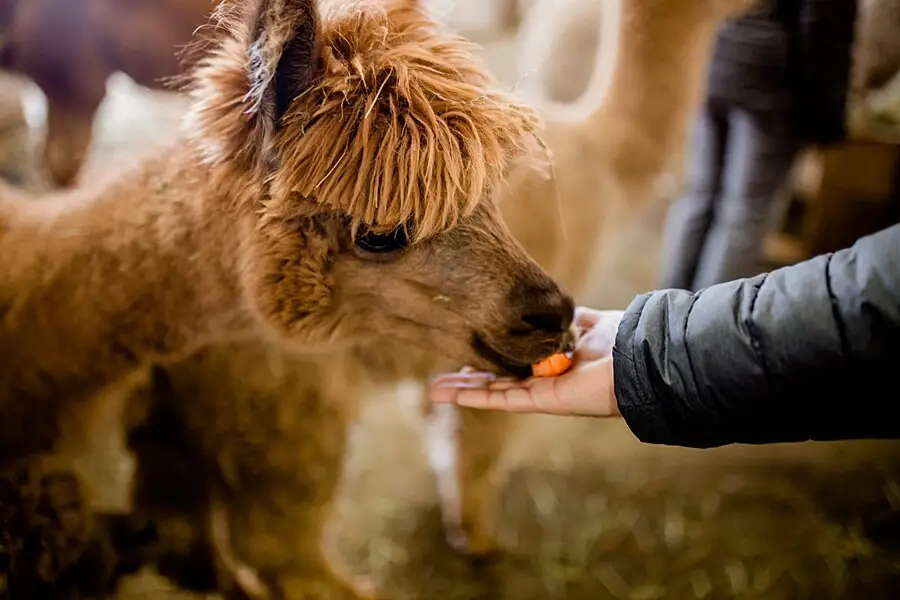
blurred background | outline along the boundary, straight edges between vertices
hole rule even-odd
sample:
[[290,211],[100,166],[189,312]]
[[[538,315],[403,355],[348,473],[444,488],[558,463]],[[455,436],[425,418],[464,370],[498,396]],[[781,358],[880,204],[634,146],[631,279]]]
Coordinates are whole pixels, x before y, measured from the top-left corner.
[[[341,498],[338,528],[341,550],[359,572],[372,572],[399,598],[462,600],[762,598],[771,599],[884,599],[900,597],[900,442],[811,443],[698,451],[640,446],[622,423],[523,417],[503,460],[509,477],[499,498],[498,537],[507,552],[497,565],[475,572],[444,543],[434,484],[420,449],[416,394],[402,390],[369,401],[353,437],[347,484]],[[767,237],[761,270],[796,262],[814,254],[845,247],[859,237],[900,220],[898,153],[900,132],[900,0],[861,0],[848,111],[849,140],[825,150],[810,150],[801,155]],[[434,8],[454,28],[480,45],[485,60],[502,85],[526,92],[536,87],[560,102],[573,101],[586,87],[598,38],[597,0],[571,2],[541,60],[524,64],[536,36],[522,29],[532,3],[503,0],[433,1]],[[86,153],[75,182],[108,176],[174,135],[186,101],[181,95],[150,88],[157,68],[148,57],[169,54],[173,42],[165,35],[131,39],[145,59],[134,67],[135,76],[98,72],[103,86]],[[52,173],[44,154],[52,100],[31,79],[8,69],[0,73],[0,176],[29,190],[51,189],[67,176]],[[93,454],[83,459],[94,468],[97,507],[123,507],[129,467],[113,414],[106,415],[108,438],[94,440]],[[662,213],[649,217],[634,241],[617,293],[636,294],[655,287],[657,252]],[[148,572],[125,581],[120,598],[188,598]],[[0,0],[0,58],[17,22],[6,17],[17,0]],[[79,152],[77,143],[56,151]],[[164,23],[175,19],[159,7]],[[900,387],[888,391],[900,400]],[[624,296],[610,297],[610,308]]]

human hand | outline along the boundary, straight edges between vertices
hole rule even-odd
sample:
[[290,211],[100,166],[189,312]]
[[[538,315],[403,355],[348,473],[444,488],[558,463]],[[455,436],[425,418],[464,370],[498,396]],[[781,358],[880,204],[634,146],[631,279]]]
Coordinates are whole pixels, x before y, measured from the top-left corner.
[[530,378],[522,381],[496,377],[492,374],[465,369],[458,373],[443,375],[434,380],[430,388],[430,398],[434,403],[451,404],[473,408],[514,412],[605,417],[620,416],[614,393],[612,350],[619,324],[623,315],[623,311],[600,311],[579,307],[575,315],[575,325],[578,333],[572,368],[565,374],[555,377]]

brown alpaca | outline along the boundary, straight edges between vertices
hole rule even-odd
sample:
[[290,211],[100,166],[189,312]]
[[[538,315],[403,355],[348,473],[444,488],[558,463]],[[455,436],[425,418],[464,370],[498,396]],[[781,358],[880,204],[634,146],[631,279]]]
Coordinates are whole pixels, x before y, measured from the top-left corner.
[[[161,537],[152,557],[162,572],[188,587],[204,587],[190,573],[215,571],[208,566],[224,548],[231,558],[219,571],[229,573],[264,572],[268,587],[302,590],[309,582],[298,575],[313,556],[324,565],[320,535],[305,535],[309,531],[322,532],[340,475],[346,431],[356,405],[380,382],[389,384],[402,376],[422,376],[447,365],[426,354],[410,361],[409,351],[388,346],[356,353],[339,351],[317,358],[299,358],[267,345],[236,344],[208,349],[176,365],[157,370],[149,401],[134,403],[144,408],[131,417],[130,444],[137,457],[134,497],[134,507],[152,516]],[[620,24],[614,41],[620,43],[614,65],[597,63],[611,75],[603,101],[582,120],[568,116],[551,125],[547,133],[555,158],[556,179],[549,180],[527,162],[509,175],[509,187],[496,190],[505,200],[500,206],[526,247],[576,291],[581,301],[599,304],[604,281],[595,279],[593,258],[614,251],[617,229],[631,226],[660,195],[658,181],[675,173],[690,115],[698,97],[715,26],[731,5],[658,1],[654,3],[628,3],[610,17]],[[508,417],[443,408],[430,411],[424,440],[437,477],[448,537],[456,548],[477,558],[495,552],[490,506],[495,494],[491,477],[510,425]],[[228,524],[216,533],[209,523],[217,510]],[[176,480],[169,466],[178,459],[185,465]],[[159,489],[192,490],[188,493],[160,494]],[[214,427],[208,420],[212,412],[220,412]],[[564,222],[560,218],[557,189],[561,196]],[[221,504],[215,511],[209,502],[211,495]],[[303,410],[308,418],[296,418],[295,410]],[[303,465],[317,465],[316,471],[304,470]]]
[[[354,408],[342,400],[354,372],[380,358],[375,341],[441,353],[450,360],[514,374],[526,374],[532,362],[571,343],[572,301],[528,258],[506,229],[491,198],[507,172],[531,145],[537,124],[534,113],[496,91],[463,42],[443,32],[413,0],[362,0],[322,4],[321,16],[314,0],[248,0],[220,5],[212,50],[197,68],[189,90],[195,101],[184,134],[160,155],[107,184],[29,200],[0,189],[0,342],[4,359],[0,365],[0,454],[34,465],[49,455],[65,474],[67,457],[77,450],[102,386],[138,373],[150,362],[173,363],[209,344],[223,344],[154,376],[128,407],[133,423],[129,443],[146,457],[176,449],[176,462],[194,473],[195,503],[179,500],[178,518],[203,515],[201,546],[213,543],[219,586],[258,595],[270,588],[287,598],[358,594],[329,569],[320,543],[340,467],[344,427]],[[299,352],[297,383],[271,399],[249,373],[274,373],[280,356],[273,343]],[[85,513],[77,534],[59,546],[73,555],[101,544]],[[135,492],[145,507],[188,488],[143,486],[139,477]],[[220,387],[191,388],[190,364],[217,376]],[[245,379],[224,366],[237,351],[253,366]],[[244,382],[253,393],[241,401],[229,387],[229,376]],[[54,569],[9,577],[65,578],[64,564]],[[270,545],[270,540],[290,536],[287,555]],[[166,522],[153,534],[171,542]]]
[[0,68],[20,73],[32,79],[47,97],[47,129],[44,151],[46,164],[55,183],[64,186],[72,184],[78,175],[89,148],[95,114],[106,93],[107,78],[116,71],[124,72],[140,85],[158,89],[164,88],[166,80],[180,73],[179,48],[191,39],[192,32],[202,24],[218,0],[99,0],[0,0]]
[[[384,346],[354,355],[341,351],[317,359],[293,357],[273,347],[244,344],[211,348],[174,366],[158,370],[147,411],[133,416],[130,436],[138,467],[134,491],[135,506],[153,516],[162,538],[154,557],[162,572],[185,585],[196,585],[188,576],[226,547],[231,559],[221,571],[247,573],[246,567],[269,576],[270,588],[303,589],[294,584],[308,556],[321,557],[321,538],[297,532],[321,531],[338,481],[346,431],[354,406],[379,383],[429,373],[447,365],[426,354],[411,362],[408,350]],[[597,72],[610,74],[600,102],[595,94],[587,115],[568,114],[551,123],[547,133],[555,158],[555,179],[549,179],[527,162],[509,174],[508,187],[496,190],[517,238],[587,303],[624,302],[627,291],[603,289],[610,263],[597,263],[596,258],[615,257],[616,244],[661,196],[659,180],[675,179],[690,117],[699,95],[715,26],[725,15],[743,8],[743,4],[659,0],[648,3],[626,3],[608,16],[618,27],[604,41],[618,51],[611,66],[605,53],[597,63]],[[437,478],[449,541],[458,549],[478,558],[495,552],[490,506],[495,494],[492,476],[511,421],[508,417],[442,407],[428,412],[425,442]],[[228,543],[211,528],[210,494],[219,498],[227,521]],[[176,481],[168,464],[193,456]],[[210,426],[209,414],[225,403],[233,409]],[[184,496],[159,495],[159,488],[194,489]],[[300,397],[309,419],[297,419],[293,413]],[[318,465],[312,474],[300,466]]]

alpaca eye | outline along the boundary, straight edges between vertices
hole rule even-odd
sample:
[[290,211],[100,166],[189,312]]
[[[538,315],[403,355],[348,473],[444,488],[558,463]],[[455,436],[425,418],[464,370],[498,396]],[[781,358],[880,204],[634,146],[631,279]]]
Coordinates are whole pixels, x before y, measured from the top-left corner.
[[357,248],[366,252],[382,254],[399,251],[405,249],[408,244],[408,237],[404,227],[399,227],[392,231],[384,233],[378,233],[367,230],[362,230],[356,237],[355,244]]

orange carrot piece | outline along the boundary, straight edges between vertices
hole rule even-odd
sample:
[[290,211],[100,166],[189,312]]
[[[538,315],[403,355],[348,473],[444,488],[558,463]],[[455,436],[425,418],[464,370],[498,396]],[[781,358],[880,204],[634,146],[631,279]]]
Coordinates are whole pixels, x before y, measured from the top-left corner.
[[570,369],[572,365],[572,360],[566,354],[560,353],[556,353],[541,361],[532,365],[532,372],[535,377],[550,377],[562,375]]

